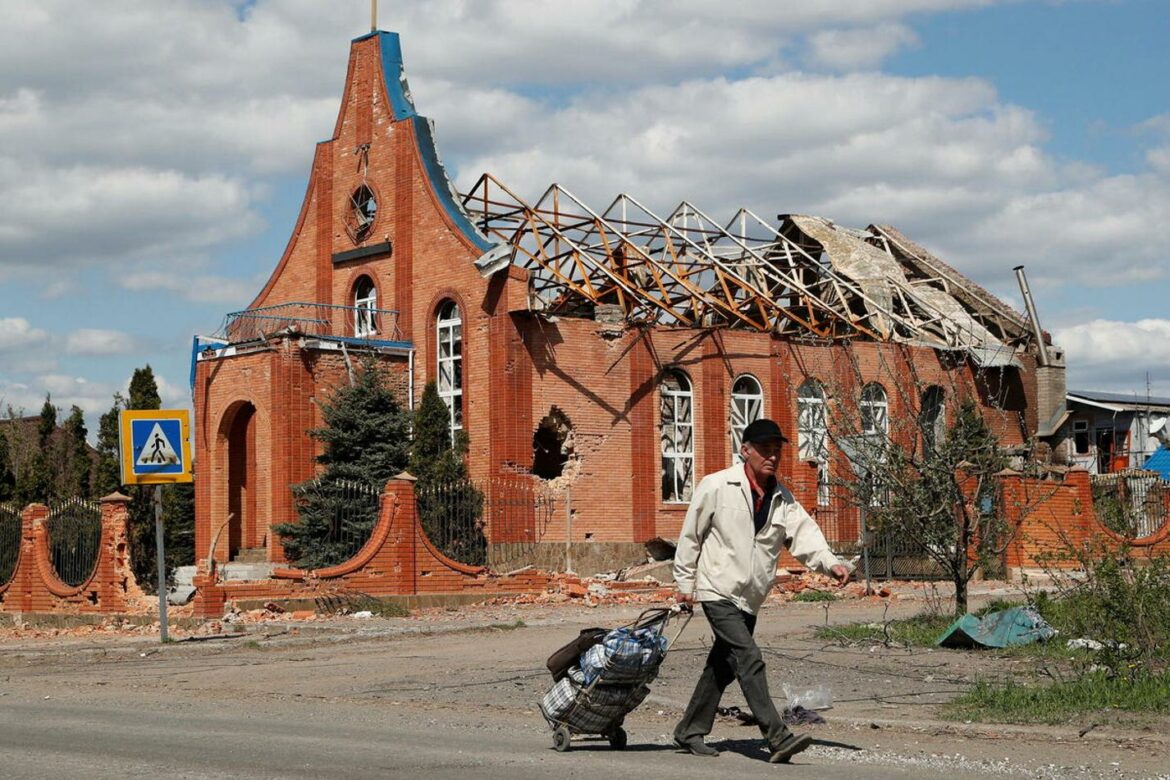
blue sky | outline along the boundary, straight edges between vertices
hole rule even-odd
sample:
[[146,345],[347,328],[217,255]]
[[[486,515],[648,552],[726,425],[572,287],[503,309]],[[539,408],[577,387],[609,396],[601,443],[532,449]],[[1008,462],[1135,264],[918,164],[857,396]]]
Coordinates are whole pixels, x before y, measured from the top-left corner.
[[[378,26],[401,33],[408,74],[418,109],[435,120],[440,153],[463,188],[487,170],[533,200],[554,180],[600,209],[622,191],[665,213],[683,198],[719,217],[745,205],[762,214],[812,213],[850,226],[891,223],[972,278],[1018,307],[1012,266],[1025,264],[1044,325],[1068,354],[1070,387],[1143,394],[1170,396],[1170,259],[1160,241],[1170,218],[1170,9],[1161,1],[828,0],[807,4],[637,0],[598,2],[382,2]],[[152,364],[168,405],[187,406],[190,337],[215,332],[227,312],[245,307],[275,266],[298,212],[314,143],[332,133],[350,40],[368,31],[369,0],[297,0],[68,3],[63,0],[11,0],[0,6],[0,404],[34,413],[48,391],[57,405],[85,408],[92,429],[137,365]]]

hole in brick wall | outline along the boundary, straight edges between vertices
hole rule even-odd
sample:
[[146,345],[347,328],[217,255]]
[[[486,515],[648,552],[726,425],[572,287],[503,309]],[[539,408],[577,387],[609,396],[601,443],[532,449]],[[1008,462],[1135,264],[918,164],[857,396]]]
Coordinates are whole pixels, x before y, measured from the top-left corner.
[[120,584],[121,590],[124,594],[128,592],[128,578],[121,578]]
[[533,434],[533,456],[532,473],[543,479],[554,479],[563,475],[565,466],[572,454],[574,448],[571,422],[563,412],[554,406],[541,421]]
[[98,602],[98,596],[97,591],[90,591],[87,598],[91,605],[96,605]]

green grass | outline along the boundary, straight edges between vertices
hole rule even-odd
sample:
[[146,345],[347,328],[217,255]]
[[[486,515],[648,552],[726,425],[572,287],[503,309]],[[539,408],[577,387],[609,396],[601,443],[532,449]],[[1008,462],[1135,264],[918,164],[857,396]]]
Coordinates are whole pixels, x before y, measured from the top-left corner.
[[1081,720],[1090,712],[1119,711],[1150,713],[1170,713],[1170,673],[1146,674],[1131,680],[1107,677],[1097,672],[1069,681],[1036,685],[1026,685],[1012,681],[1000,684],[981,681],[969,692],[960,696],[942,708],[943,716],[950,719],[1005,723],[1032,723],[1063,724],[1071,719]]
[[511,623],[493,623],[486,627],[489,630],[508,631],[526,627],[526,623],[521,619],[518,619]]
[[792,600],[798,602],[822,602],[837,601],[839,597],[832,592],[814,589],[806,589],[796,594]]
[[385,618],[406,617],[410,617],[410,610],[399,603],[393,601],[376,599],[372,599],[362,604],[361,609],[370,611],[375,616]]
[[816,636],[821,639],[842,640],[853,642],[874,642],[883,643],[887,641],[893,644],[915,646],[933,647],[937,639],[953,621],[952,616],[927,613],[923,613],[906,619],[888,621],[884,628],[882,622],[848,624],[837,626],[819,626],[816,630]]

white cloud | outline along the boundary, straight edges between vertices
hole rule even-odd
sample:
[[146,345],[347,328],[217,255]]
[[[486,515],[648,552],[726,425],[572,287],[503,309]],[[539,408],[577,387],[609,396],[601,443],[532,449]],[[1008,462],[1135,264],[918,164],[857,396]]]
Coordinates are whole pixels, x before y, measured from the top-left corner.
[[1068,383],[1070,388],[1128,393],[1145,394],[1148,374],[1151,394],[1170,397],[1170,319],[1146,319],[1130,322],[1099,319],[1054,331],[1054,341],[1065,349],[1069,374]]
[[26,319],[19,317],[0,318],[0,352],[36,349],[47,343],[49,339],[48,334],[43,330],[33,327]]
[[138,346],[136,338],[124,332],[115,330],[87,328],[76,330],[66,336],[65,351],[72,355],[95,356],[105,356],[131,354]]
[[238,307],[246,305],[261,288],[264,280],[231,278],[212,274],[177,274],[166,271],[143,271],[139,270],[120,278],[119,283],[123,288],[133,291],[148,291],[159,290],[174,294],[188,301],[204,303],[220,303]]
[[809,36],[809,50],[808,59],[811,65],[823,68],[846,71],[874,68],[899,49],[917,44],[919,39],[911,29],[902,24],[888,23],[871,28],[837,29],[818,31]]

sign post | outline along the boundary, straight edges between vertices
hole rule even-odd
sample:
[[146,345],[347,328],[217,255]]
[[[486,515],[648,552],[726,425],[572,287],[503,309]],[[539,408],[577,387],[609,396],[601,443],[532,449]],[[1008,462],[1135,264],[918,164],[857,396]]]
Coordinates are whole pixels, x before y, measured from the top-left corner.
[[168,642],[167,593],[165,563],[164,534],[162,511],[162,485],[192,481],[190,446],[190,422],[188,410],[127,410],[119,413],[121,484],[155,485],[153,498],[155,522],[160,628],[161,642]]

